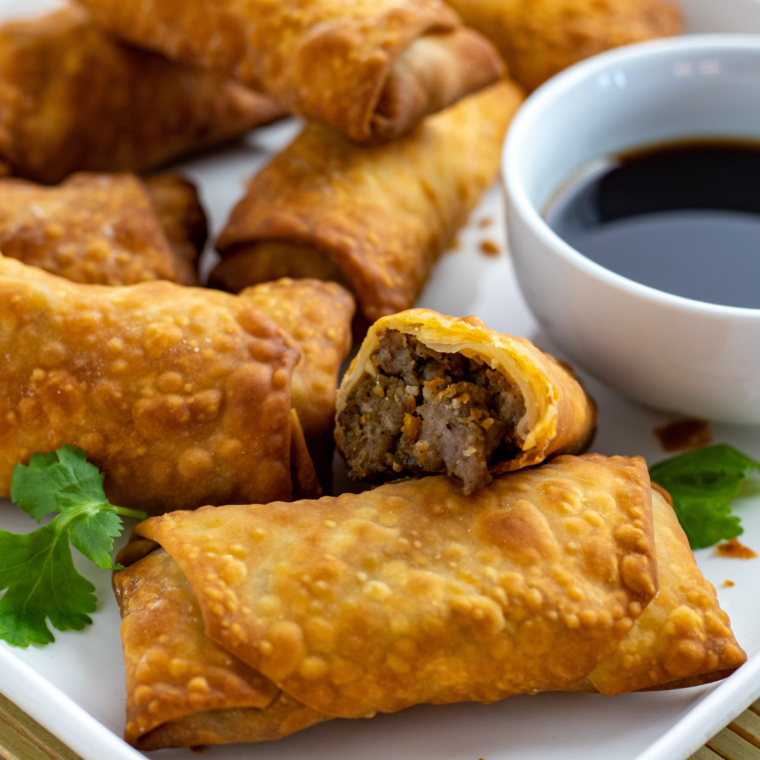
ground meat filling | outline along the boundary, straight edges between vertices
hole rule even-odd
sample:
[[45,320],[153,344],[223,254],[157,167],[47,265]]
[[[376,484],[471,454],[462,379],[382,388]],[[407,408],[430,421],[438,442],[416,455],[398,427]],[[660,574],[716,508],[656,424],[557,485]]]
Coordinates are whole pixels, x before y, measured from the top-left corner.
[[377,375],[368,374],[353,389],[337,422],[344,432],[343,451],[352,479],[375,480],[412,474],[444,472],[462,478],[466,495],[490,482],[489,465],[512,457],[520,450],[514,441],[515,427],[525,412],[522,394],[512,381],[477,358],[471,359],[456,353],[440,353],[429,348],[413,337],[391,329],[381,335],[379,348],[371,359]]

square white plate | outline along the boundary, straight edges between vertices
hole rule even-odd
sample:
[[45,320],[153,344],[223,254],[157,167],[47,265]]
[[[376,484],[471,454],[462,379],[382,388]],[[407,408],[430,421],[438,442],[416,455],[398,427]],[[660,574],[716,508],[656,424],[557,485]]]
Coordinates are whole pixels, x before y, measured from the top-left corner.
[[[416,760],[561,760],[582,757],[586,760],[683,760],[760,695],[760,562],[717,558],[712,550],[701,550],[697,559],[705,575],[718,587],[721,603],[751,661],[722,684],[679,691],[625,695],[609,699],[595,695],[544,694],[533,697],[516,697],[491,706],[468,704],[439,707],[423,706],[365,721],[332,721],[271,744],[212,747],[205,756],[209,760],[234,760],[245,757],[272,760],[382,760],[408,758]],[[120,740],[124,724],[125,687],[117,605],[110,588],[110,575],[77,556],[78,569],[96,585],[99,602],[93,624],[83,632],[55,632],[56,643],[45,648],[13,649],[0,642],[0,690],[87,760],[137,760],[144,756]],[[484,200],[461,235],[459,250],[443,256],[419,304],[453,315],[477,314],[494,328],[533,339],[539,346],[551,349],[521,298],[505,249],[505,234],[500,194],[495,188]],[[237,145],[179,166],[199,183],[215,235],[221,229],[233,204],[244,194],[243,182],[276,150],[285,145],[299,129],[295,121],[258,131]],[[600,409],[600,430],[593,449],[604,454],[644,455],[651,463],[664,457],[651,431],[669,418],[636,406],[589,378],[584,378]],[[691,32],[760,32],[760,1],[750,0],[683,0]],[[760,459],[760,428],[712,427],[715,442],[728,442]],[[746,531],[741,541],[760,551],[760,497],[746,497],[735,505]],[[58,5],[55,0],[0,0],[0,19],[20,16]],[[0,499],[0,528],[25,533],[35,526],[21,511]],[[189,759],[189,750],[164,750],[153,756],[162,760]],[[498,242],[502,256],[486,256],[479,248],[484,240]],[[494,221],[487,227],[478,226],[486,217]],[[737,584],[731,588],[721,586],[726,579]]]

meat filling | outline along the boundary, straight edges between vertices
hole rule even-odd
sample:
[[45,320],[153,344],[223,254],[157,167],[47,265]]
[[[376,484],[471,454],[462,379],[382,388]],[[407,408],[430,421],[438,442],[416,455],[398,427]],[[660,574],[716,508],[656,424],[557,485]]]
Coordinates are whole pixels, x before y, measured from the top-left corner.
[[522,394],[512,380],[477,358],[469,358],[457,353],[440,353],[426,346],[415,338],[395,330],[387,330],[380,338],[380,346],[371,359],[377,375],[368,374],[353,389],[337,422],[344,432],[343,451],[351,478],[357,480],[376,480],[408,474],[447,473],[463,479],[465,495],[491,482],[488,465],[511,458],[520,450],[514,440],[516,426],[525,412]]

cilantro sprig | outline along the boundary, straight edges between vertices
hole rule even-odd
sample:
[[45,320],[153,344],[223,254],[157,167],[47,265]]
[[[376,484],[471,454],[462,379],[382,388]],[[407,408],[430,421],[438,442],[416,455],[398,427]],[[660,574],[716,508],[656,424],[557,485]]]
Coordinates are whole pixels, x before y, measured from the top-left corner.
[[760,464],[730,446],[721,444],[694,450],[663,461],[649,469],[651,480],[667,490],[673,498],[675,512],[686,534],[692,549],[706,548],[721,541],[737,537],[743,533],[739,518],[731,512],[731,503],[738,494],[744,480],[754,472],[760,472]]
[[92,621],[88,614],[96,610],[95,587],[75,570],[70,544],[104,570],[123,568],[112,564],[109,553],[122,530],[122,516],[146,519],[146,513],[111,505],[103,492],[104,475],[89,461],[85,452],[67,445],[55,453],[33,455],[28,466],[16,465],[13,470],[11,497],[27,514],[38,522],[51,513],[58,513],[50,523],[28,534],[19,535],[0,530],[0,591],[6,590],[0,601],[0,638],[13,646],[26,647],[30,644],[44,645],[55,640],[45,620],[58,630],[81,630]]

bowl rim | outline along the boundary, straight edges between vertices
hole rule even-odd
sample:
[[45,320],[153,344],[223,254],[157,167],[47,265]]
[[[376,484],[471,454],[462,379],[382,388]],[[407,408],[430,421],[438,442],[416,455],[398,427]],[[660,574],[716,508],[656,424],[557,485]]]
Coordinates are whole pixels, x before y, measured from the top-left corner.
[[553,104],[558,97],[571,91],[611,66],[618,65],[645,58],[665,56],[676,53],[746,52],[760,56],[760,35],[715,33],[691,35],[641,42],[599,54],[573,65],[546,82],[530,95],[518,112],[509,129],[502,148],[502,181],[508,202],[527,224],[533,235],[568,263],[602,284],[663,306],[698,314],[751,321],[760,321],[760,308],[729,306],[700,301],[669,293],[635,281],[616,273],[589,259],[566,242],[551,229],[529,198],[518,169],[518,157],[526,140],[532,139],[532,126]]

